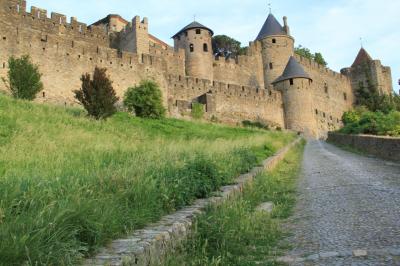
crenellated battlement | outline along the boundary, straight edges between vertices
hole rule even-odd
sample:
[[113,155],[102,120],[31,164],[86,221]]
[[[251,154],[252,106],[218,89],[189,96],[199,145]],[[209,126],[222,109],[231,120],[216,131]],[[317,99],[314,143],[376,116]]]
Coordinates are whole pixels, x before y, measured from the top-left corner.
[[295,57],[298,61],[299,62],[306,67],[311,69],[316,70],[325,75],[328,75],[335,78],[340,79],[343,81],[348,81],[348,77],[346,76],[341,73],[334,71],[314,61],[314,60],[303,57],[297,54],[295,54]]
[[87,24],[78,21],[75,17],[71,17],[69,24],[67,21],[67,16],[59,13],[52,12],[49,18],[47,10],[33,6],[30,8],[30,12],[26,12],[26,1],[16,0],[6,0],[3,4],[3,11],[8,12],[7,17],[10,22],[16,25],[41,31],[44,34],[57,34],[65,38],[85,40],[89,42],[94,42],[100,45],[107,46],[109,45],[109,41],[108,36],[104,29],[100,27],[92,26],[88,27]]

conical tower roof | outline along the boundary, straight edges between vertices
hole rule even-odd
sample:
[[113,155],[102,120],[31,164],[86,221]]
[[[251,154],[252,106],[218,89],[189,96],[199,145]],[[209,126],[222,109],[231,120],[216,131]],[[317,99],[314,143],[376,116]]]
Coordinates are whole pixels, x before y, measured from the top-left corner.
[[214,32],[211,29],[195,21],[189,24],[178,32],[171,38],[174,38],[179,35],[183,32],[184,32],[191,29],[203,29],[208,30],[213,36]]
[[269,15],[261,30],[256,39],[257,40],[261,40],[265,38],[266,37],[274,35],[287,35],[282,26],[274,16],[273,14],[269,14]]
[[291,56],[285,69],[282,75],[271,84],[274,84],[283,81],[295,78],[305,78],[311,80],[312,80],[310,76],[309,75],[297,61],[294,56]]
[[364,48],[361,48],[353,64],[352,63],[352,67],[363,64],[364,63],[369,62],[373,60],[372,58]]

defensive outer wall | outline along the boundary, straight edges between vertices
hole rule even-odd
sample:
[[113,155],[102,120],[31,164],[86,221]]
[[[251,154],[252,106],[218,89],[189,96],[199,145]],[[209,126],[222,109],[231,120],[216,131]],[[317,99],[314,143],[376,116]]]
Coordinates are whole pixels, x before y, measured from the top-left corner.
[[[341,119],[343,112],[351,108],[354,102],[354,75],[361,79],[352,68],[345,69],[342,73],[353,73],[348,75],[335,72],[308,59],[295,56],[296,60],[313,81],[306,89],[307,97],[292,97],[291,91],[302,88],[296,86],[290,87],[286,95],[271,83],[281,75],[290,57],[294,55],[294,38],[290,36],[286,17],[282,33],[277,34],[273,33],[249,43],[246,54],[235,59],[213,56],[210,39],[214,32],[195,21],[174,36],[175,47],[171,47],[148,33],[149,23],[147,18],[141,19],[136,15],[130,23],[116,15],[112,15],[90,26],[80,22],[75,17],[68,20],[65,15],[53,13],[49,16],[45,10],[33,6],[28,13],[25,0],[3,0],[0,4],[0,77],[6,77],[9,57],[29,54],[43,75],[44,91],[38,95],[37,101],[69,106],[77,104],[72,91],[80,88],[80,79],[83,73],[91,73],[96,66],[106,68],[118,95],[122,98],[126,89],[139,84],[143,79],[153,79],[160,85],[170,116],[181,117],[190,113],[193,102],[203,103],[207,118],[214,118],[227,123],[239,123],[245,120],[260,121],[284,128],[300,131],[314,137],[326,137],[327,132],[337,129],[342,125]],[[383,91],[387,80],[391,80],[390,68],[383,67],[385,72],[380,71],[379,87]],[[291,128],[290,113],[296,113],[306,123]],[[260,34],[279,24],[271,13]],[[6,90],[5,84],[1,83],[0,90]],[[286,103],[284,99],[295,102]],[[301,83],[289,81],[294,84]]]

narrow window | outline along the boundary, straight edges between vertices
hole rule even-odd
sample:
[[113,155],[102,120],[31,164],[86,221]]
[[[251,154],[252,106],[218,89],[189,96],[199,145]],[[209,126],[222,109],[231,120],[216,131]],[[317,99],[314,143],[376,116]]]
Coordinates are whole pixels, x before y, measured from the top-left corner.
[[323,116],[325,119],[326,117],[326,113],[324,111]]
[[17,4],[17,11],[19,14],[20,10],[20,6],[21,5]]
[[45,92],[42,92],[42,97],[45,98],[46,94],[45,96]]
[[315,111],[316,115],[318,115],[318,110],[316,108]]
[[272,43],[276,44],[274,43],[276,43],[276,39],[272,39]]
[[196,34],[201,34],[201,29],[196,29]]
[[63,20],[62,22],[62,17],[60,17],[59,20],[59,24],[62,24]]
[[72,49],[74,46],[74,41],[72,41],[71,43]]
[[177,36],[177,40],[180,41],[181,39],[181,37],[179,36]]
[[326,82],[324,85],[325,94],[326,93],[328,93],[328,86]]
[[290,85],[294,85],[294,80],[292,79],[290,79]]
[[186,30],[185,35],[186,36],[188,36],[188,32]]
[[190,52],[194,52],[194,45],[192,44],[190,44]]
[[3,62],[3,68],[6,68],[6,64],[7,63]]
[[272,71],[273,67],[273,63],[269,63],[269,67]]
[[347,99],[347,94],[345,93],[343,93],[344,100],[346,101]]
[[79,25],[79,32],[82,32],[82,25]]
[[205,42],[203,45],[203,50],[204,52],[208,52],[208,46]]

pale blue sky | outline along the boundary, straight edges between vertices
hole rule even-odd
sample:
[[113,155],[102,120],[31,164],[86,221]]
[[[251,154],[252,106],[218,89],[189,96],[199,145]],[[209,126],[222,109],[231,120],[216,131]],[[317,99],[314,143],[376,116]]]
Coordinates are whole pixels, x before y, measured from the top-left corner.
[[[342,68],[351,65],[355,58],[360,47],[359,37],[363,38],[364,47],[374,59],[380,59],[384,65],[391,65],[394,84],[394,91],[399,92],[397,81],[400,77],[400,60],[399,56],[400,36],[400,0],[271,0],[273,13],[282,24],[282,16],[287,15],[292,34],[296,41],[296,45],[300,44],[314,51],[321,52],[333,70],[338,71]],[[110,13],[116,13],[129,20],[136,15],[149,17],[150,33],[172,45],[170,37],[193,20],[195,14],[197,21],[214,30],[215,34],[226,34],[240,41],[245,45],[256,37],[268,14],[267,0],[204,0],[200,1],[174,0],[163,1],[157,0],[138,1],[134,0],[57,0],[28,0],[26,5],[46,8],[50,12],[55,11],[69,16],[77,16],[79,21],[90,24]]]

